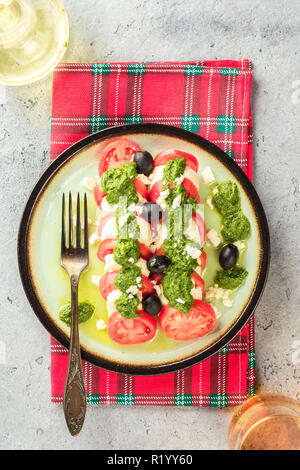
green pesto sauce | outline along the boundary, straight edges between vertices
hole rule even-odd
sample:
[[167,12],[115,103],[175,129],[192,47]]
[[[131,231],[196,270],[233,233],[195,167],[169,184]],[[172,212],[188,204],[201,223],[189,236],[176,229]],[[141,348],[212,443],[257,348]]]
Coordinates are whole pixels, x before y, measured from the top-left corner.
[[175,182],[175,180],[183,175],[186,167],[186,159],[184,158],[175,158],[177,159],[170,160],[166,165],[163,172],[163,180],[167,182]]
[[135,187],[133,183],[134,178],[137,176],[136,165],[135,163],[124,163],[121,167],[117,168],[110,168],[102,175],[101,182],[101,186],[103,190],[106,194],[107,200],[109,204],[118,204],[120,197],[127,198],[126,204],[127,206],[133,203],[138,203],[138,196],[136,192]]
[[[79,323],[83,323],[90,319],[94,313],[95,309],[94,305],[87,301],[83,301],[85,302],[79,302],[78,305],[78,321]],[[69,303],[60,308],[58,314],[59,312],[59,319],[65,323],[66,325],[70,326],[71,322],[71,304]]]
[[[163,292],[168,301],[170,306],[179,310],[184,314],[188,313],[193,303],[193,298],[190,292],[193,287],[193,283],[189,272],[184,271],[179,268],[172,266],[165,271],[162,281]],[[184,303],[179,302],[175,299],[181,299]]]
[[130,267],[122,267],[122,268],[117,275],[115,279],[115,285],[120,291],[125,292],[126,292],[126,290],[132,286],[136,285],[140,288],[142,283],[141,279],[138,283],[137,278],[142,278],[141,269],[139,266],[133,265]]
[[214,205],[220,214],[224,216],[233,214],[239,211],[241,207],[241,203],[239,191],[236,183],[230,180],[225,180],[217,185],[217,189],[218,189],[217,193],[213,195],[212,200]]
[[196,247],[197,249],[201,249],[199,244],[196,243],[189,240],[185,237],[180,239],[172,238],[168,238],[164,241],[163,246],[163,252],[171,261],[172,265],[175,265],[179,269],[190,272],[196,268],[198,264],[197,259],[192,258],[186,251],[186,247],[189,246]]
[[127,318],[134,318],[138,316],[137,309],[140,302],[139,298],[136,296],[132,296],[131,294],[123,293],[122,294],[116,301],[116,307],[119,313],[123,316]]
[[133,239],[129,239],[125,240],[121,239],[116,245],[114,249],[114,260],[119,264],[123,266],[131,266],[139,260],[140,254],[139,245],[137,240]]
[[224,289],[235,289],[241,286],[245,280],[248,274],[247,270],[241,266],[237,265],[232,268],[228,270],[218,270],[215,279],[215,283],[220,287]]
[[223,224],[221,230],[221,234],[225,242],[235,242],[239,240],[243,240],[247,239],[250,233],[250,223],[247,217],[246,217],[241,211],[231,215],[229,215],[223,218]]

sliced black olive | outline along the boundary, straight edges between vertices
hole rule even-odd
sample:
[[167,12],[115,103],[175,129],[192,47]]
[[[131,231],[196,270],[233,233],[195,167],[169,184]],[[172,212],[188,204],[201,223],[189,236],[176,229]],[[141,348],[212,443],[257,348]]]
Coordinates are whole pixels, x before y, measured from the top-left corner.
[[162,307],[162,305],[161,301],[158,296],[154,294],[150,294],[144,299],[142,303],[144,311],[153,316],[157,315],[160,311]]
[[149,270],[151,273],[160,274],[166,270],[169,267],[170,263],[170,259],[163,255],[152,255],[147,261],[147,266]]
[[134,155],[134,162],[136,163],[136,167],[137,171],[139,174],[143,174],[147,176],[150,174],[154,166],[153,159],[152,155],[149,152],[145,151],[137,151]]
[[239,256],[239,252],[237,247],[233,244],[226,244],[222,249],[219,256],[219,262],[222,268],[225,270],[231,269],[237,262]]
[[154,202],[148,202],[143,205],[143,208],[142,217],[146,220],[150,222],[155,222],[161,219],[162,215],[162,210],[160,206]]

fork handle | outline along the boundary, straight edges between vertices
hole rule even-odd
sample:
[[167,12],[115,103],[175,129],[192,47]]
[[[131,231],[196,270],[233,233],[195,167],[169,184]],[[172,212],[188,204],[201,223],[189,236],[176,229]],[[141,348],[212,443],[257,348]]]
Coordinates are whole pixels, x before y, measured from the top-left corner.
[[72,436],[77,435],[81,430],[84,422],[86,411],[86,396],[85,385],[82,368],[81,355],[79,337],[78,314],[78,290],[79,276],[74,274],[70,276],[71,286],[71,318],[70,343],[68,369],[66,378],[64,394],[64,413],[66,422],[69,430]]

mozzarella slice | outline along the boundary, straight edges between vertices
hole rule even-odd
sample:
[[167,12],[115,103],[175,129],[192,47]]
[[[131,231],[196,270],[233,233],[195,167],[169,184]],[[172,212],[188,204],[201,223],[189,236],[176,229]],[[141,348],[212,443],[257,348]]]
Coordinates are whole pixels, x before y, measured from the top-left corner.
[[115,217],[112,217],[108,219],[104,225],[101,232],[101,240],[109,239],[113,238],[117,238],[118,234],[117,230],[116,221]]
[[116,289],[114,290],[108,294],[107,299],[107,305],[108,315],[111,316],[115,311],[116,313],[117,309],[115,303],[116,301],[121,295],[122,294],[120,290]]

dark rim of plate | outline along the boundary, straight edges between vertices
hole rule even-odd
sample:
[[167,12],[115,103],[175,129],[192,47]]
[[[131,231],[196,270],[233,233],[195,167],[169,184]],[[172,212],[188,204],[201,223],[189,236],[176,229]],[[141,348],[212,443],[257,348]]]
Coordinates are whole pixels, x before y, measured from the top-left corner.
[[199,147],[215,156],[223,165],[229,169],[238,180],[250,200],[257,221],[261,242],[261,252],[260,265],[257,278],[251,295],[245,308],[237,320],[226,332],[222,337],[202,351],[190,356],[170,363],[146,366],[121,364],[98,356],[81,348],[82,359],[102,368],[119,373],[139,375],[151,375],[168,373],[192,366],[208,358],[222,349],[234,338],[245,325],[253,313],[259,301],[263,291],[268,272],[270,253],[270,242],[268,225],[265,213],[257,193],[252,184],[241,168],[220,148],[196,134],[186,130],[167,125],[150,123],[148,124],[131,124],[112,127],[102,130],[83,138],[61,153],[50,165],[40,178],[30,195],[23,213],[18,234],[18,261],[20,274],[25,292],[33,310],[43,325],[54,338],[65,347],[69,348],[69,339],[51,320],[45,311],[39,300],[32,283],[27,254],[28,233],[31,217],[36,203],[44,188],[55,173],[68,160],[84,148],[102,140],[128,134],[161,134],[182,139]]

